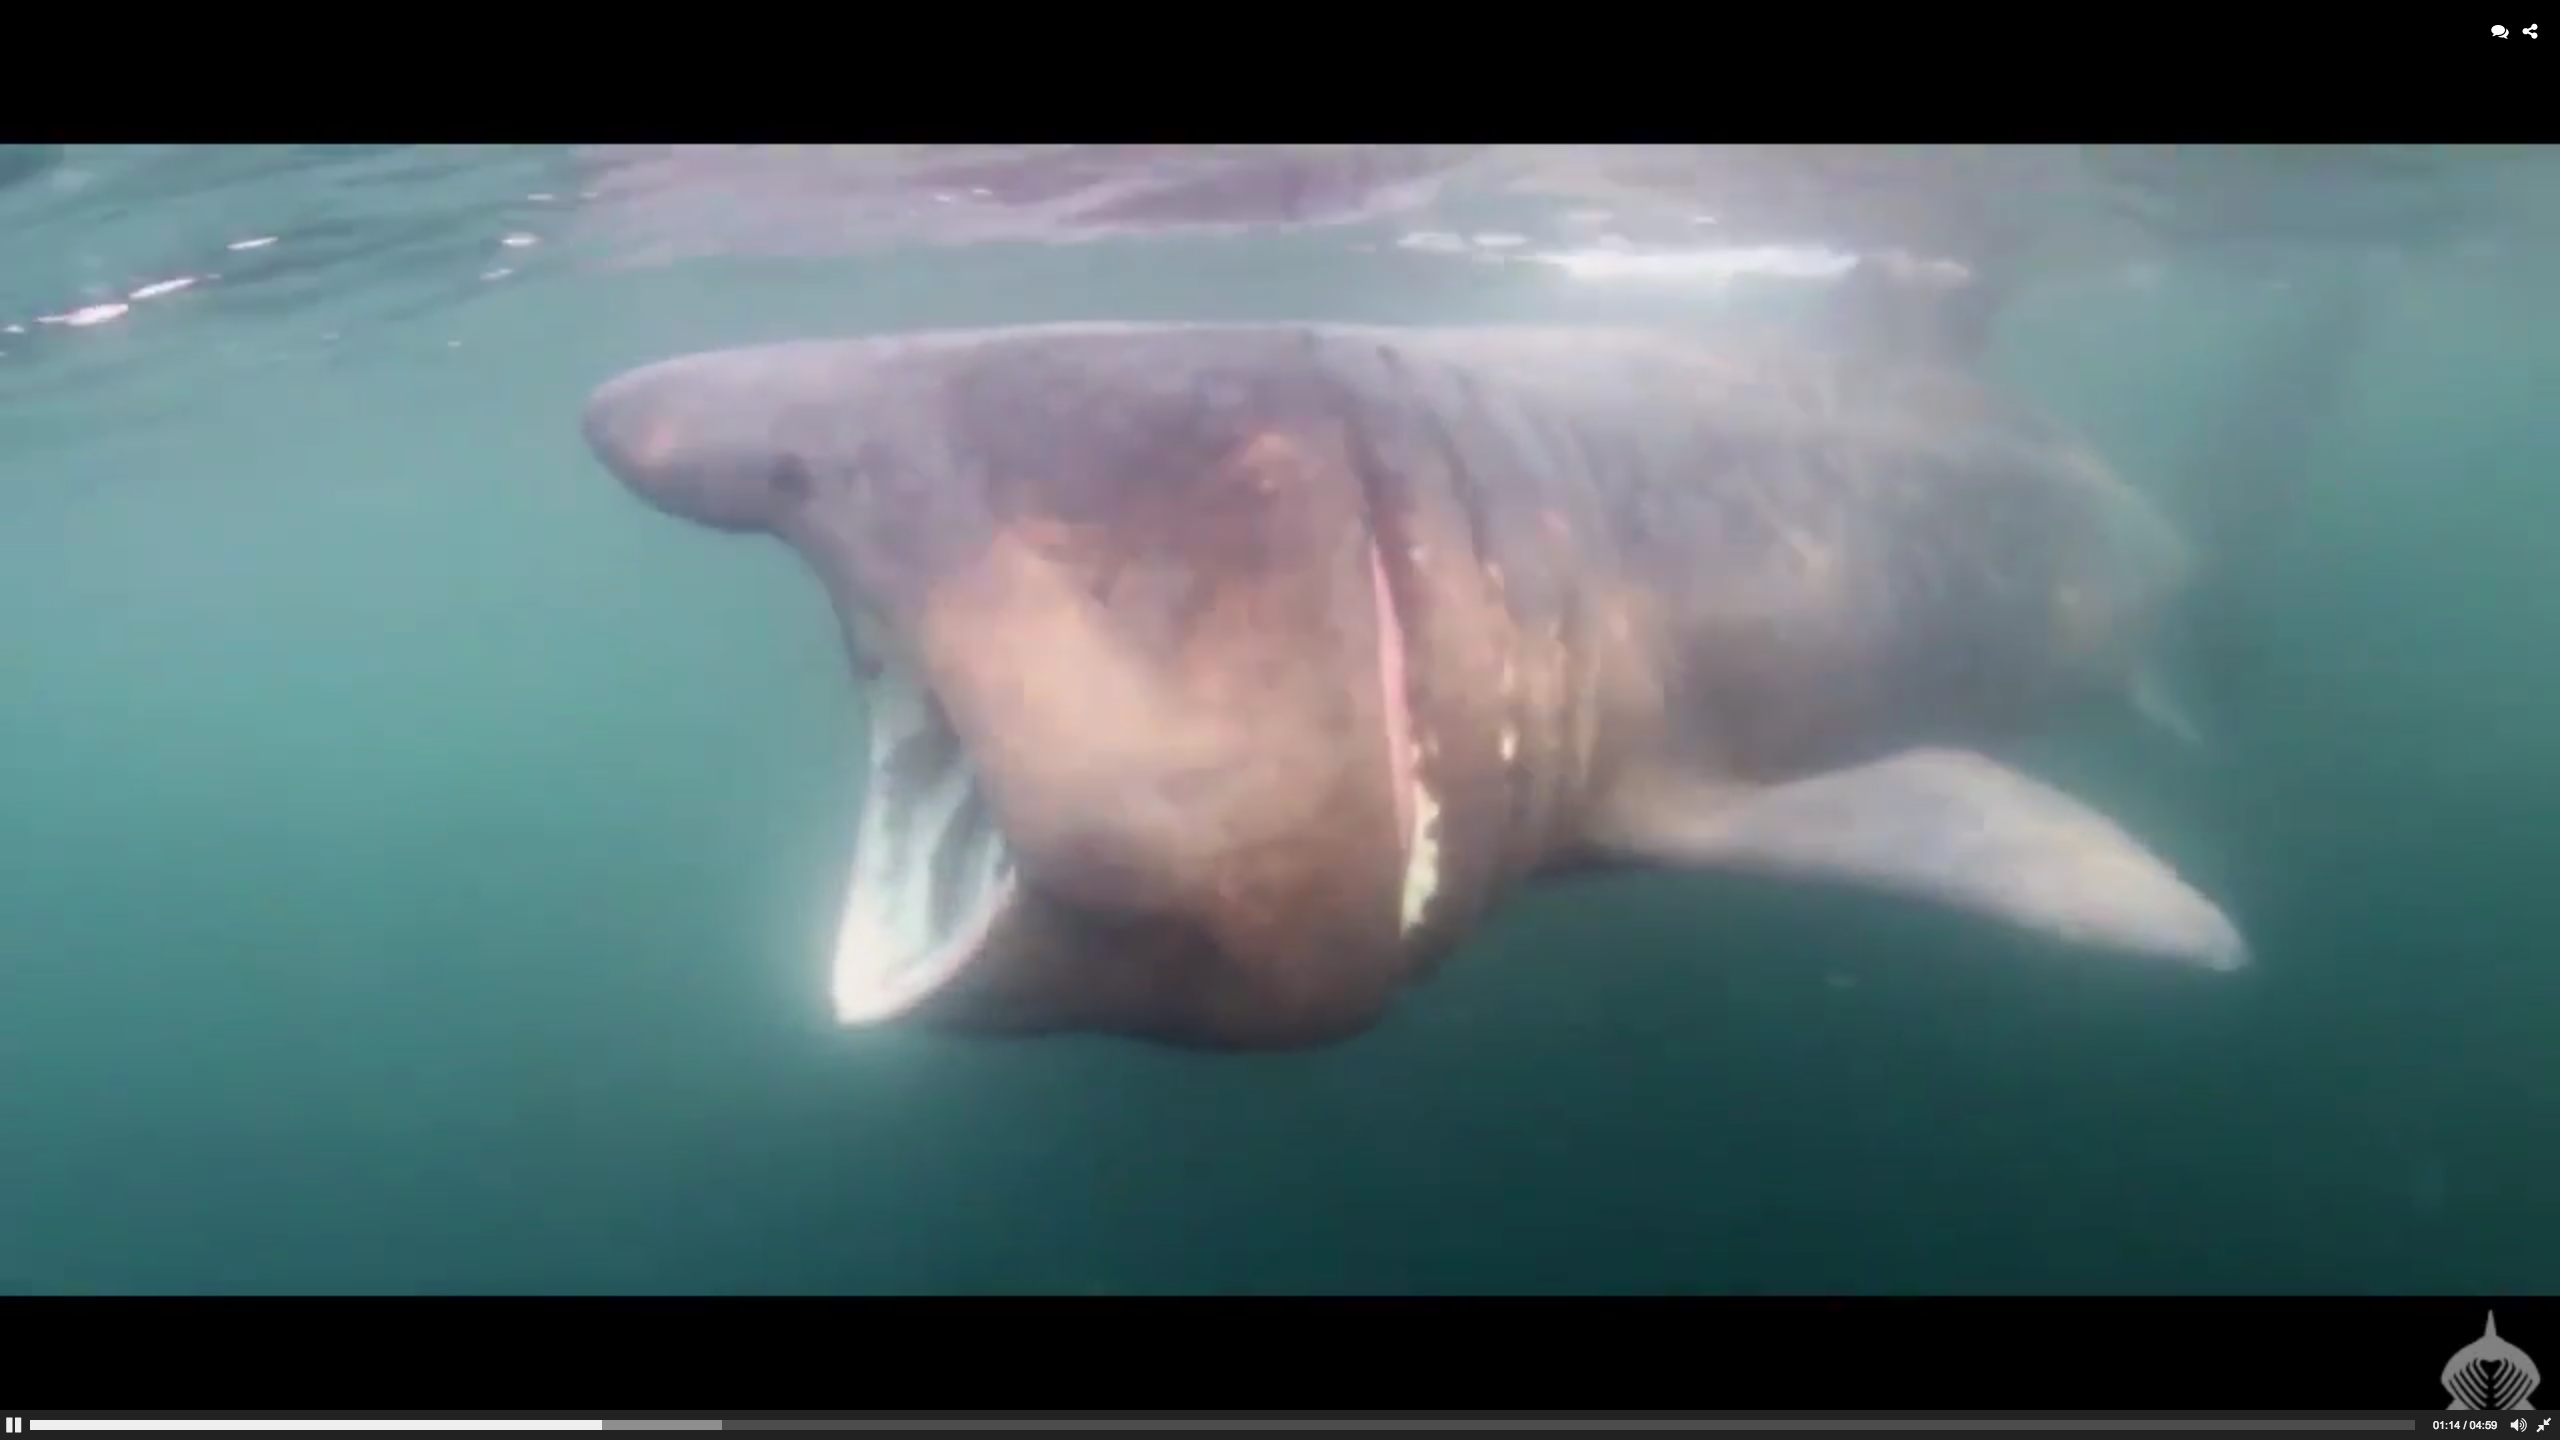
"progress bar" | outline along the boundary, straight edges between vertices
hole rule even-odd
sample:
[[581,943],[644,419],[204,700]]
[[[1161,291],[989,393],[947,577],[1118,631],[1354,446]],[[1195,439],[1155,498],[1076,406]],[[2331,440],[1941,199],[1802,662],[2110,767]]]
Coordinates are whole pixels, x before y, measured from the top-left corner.
[[6,1419],[5,1433],[68,1431],[222,1431],[767,1430],[944,1431],[999,1430],[1116,1432],[1133,1430],[1368,1431],[2049,1431],[2180,1432],[2303,1431],[2409,1431],[2440,1427],[2444,1415],[2273,1415],[2224,1417],[2189,1414],[2126,1415],[1806,1415],[1570,1416],[1448,1418],[1342,1413],[1291,1418],[1235,1416],[976,1416],[781,1415],[726,1418],[535,1419],[470,1417],[268,1418],[87,1417]]

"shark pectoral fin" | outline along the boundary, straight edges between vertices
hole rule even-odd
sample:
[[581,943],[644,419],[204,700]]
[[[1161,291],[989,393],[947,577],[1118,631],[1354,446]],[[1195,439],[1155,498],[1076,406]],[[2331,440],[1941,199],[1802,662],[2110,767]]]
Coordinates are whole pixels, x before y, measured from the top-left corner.
[[1595,821],[1592,840],[1624,859],[1848,882],[1954,907],[2067,941],[2229,971],[2246,961],[2246,944],[2222,911],[2113,822],[2065,794],[1972,752],[1928,749],[1761,790],[1688,790],[1653,777],[1619,787]]

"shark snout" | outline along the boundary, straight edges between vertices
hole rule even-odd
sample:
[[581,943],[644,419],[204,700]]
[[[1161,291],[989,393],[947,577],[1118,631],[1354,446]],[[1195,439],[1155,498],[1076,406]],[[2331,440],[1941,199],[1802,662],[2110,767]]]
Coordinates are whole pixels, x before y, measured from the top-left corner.
[[768,529],[774,514],[777,477],[785,467],[765,421],[771,412],[716,355],[659,363],[609,379],[591,394],[582,414],[582,432],[590,450],[623,484],[657,508],[684,519],[724,530]]
[[679,433],[656,393],[661,388],[650,369],[622,374],[598,387],[588,398],[582,416],[582,433],[592,452],[627,483],[636,483],[655,473],[678,448]]

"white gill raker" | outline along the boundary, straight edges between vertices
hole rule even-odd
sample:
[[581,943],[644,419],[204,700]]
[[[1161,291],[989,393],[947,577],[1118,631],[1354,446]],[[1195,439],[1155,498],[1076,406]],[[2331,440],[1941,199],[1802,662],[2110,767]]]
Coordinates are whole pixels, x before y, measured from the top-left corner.
[[1412,845],[1406,861],[1401,898],[1401,929],[1408,934],[1421,925],[1436,894],[1439,881],[1439,806],[1423,779],[1418,744],[1414,765],[1415,822]]
[[[1438,888],[1439,807],[1425,780],[1425,763],[1431,748],[1415,723],[1402,622],[1378,547],[1374,539],[1368,547],[1385,748],[1389,761],[1389,779],[1404,866],[1400,890],[1399,919],[1401,931],[1408,934],[1422,923]],[[1420,557],[1420,546],[1408,546],[1408,557]]]

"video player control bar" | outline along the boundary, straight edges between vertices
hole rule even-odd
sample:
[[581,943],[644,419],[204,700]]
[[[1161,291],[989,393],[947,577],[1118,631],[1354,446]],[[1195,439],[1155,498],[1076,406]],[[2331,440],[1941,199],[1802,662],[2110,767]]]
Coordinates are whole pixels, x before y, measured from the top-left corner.
[[981,1431],[986,1430],[1113,1432],[1142,1431],[1599,1431],[1643,1432],[1964,1431],[2049,1432],[2429,1431],[2442,1429],[2446,1415],[2349,1416],[2059,1415],[2054,1416],[1868,1415],[1509,1416],[1427,1417],[1346,1413],[1287,1417],[1122,1415],[1068,1416],[773,1415],[736,1418],[535,1419],[476,1417],[264,1418],[240,1417],[7,1417],[0,1432],[134,1431],[719,1430]]

